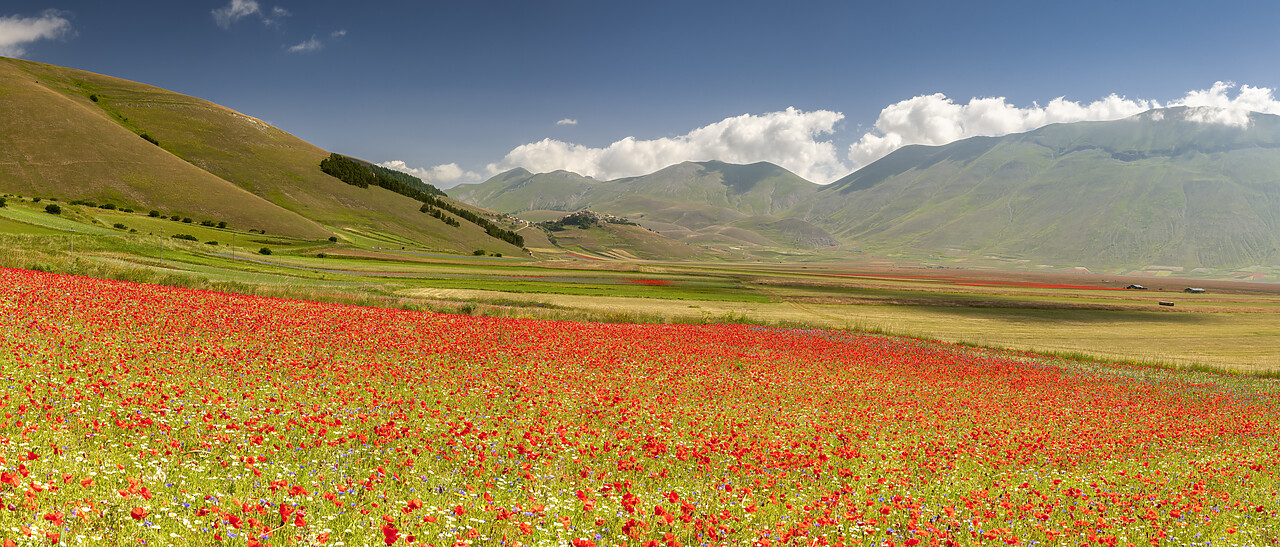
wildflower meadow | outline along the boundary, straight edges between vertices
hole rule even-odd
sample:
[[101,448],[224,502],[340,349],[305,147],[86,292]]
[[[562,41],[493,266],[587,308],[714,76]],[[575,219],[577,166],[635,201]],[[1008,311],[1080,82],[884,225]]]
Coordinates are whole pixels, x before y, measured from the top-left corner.
[[779,329],[736,325],[634,325],[486,318],[269,299],[15,270],[0,271],[0,545],[67,545],[468,545],[535,546],[870,545],[1268,545],[1280,542],[1276,473],[1280,468],[1279,400],[1273,380],[1067,360],[853,332]]

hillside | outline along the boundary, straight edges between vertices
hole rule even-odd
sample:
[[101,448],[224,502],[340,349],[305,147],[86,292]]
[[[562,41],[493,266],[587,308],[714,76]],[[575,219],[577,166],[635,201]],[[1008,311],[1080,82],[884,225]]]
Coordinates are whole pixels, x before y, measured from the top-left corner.
[[544,211],[572,212],[585,209],[627,217],[643,226],[680,241],[716,247],[747,246],[756,247],[809,248],[830,246],[839,243],[822,229],[790,214],[793,209],[812,200],[820,187],[776,165],[765,163],[739,165],[714,162],[683,162],[644,176],[605,181],[599,181],[564,171],[534,174],[522,169],[515,169],[498,175],[480,184],[456,186],[451,192],[457,199],[495,210],[515,214],[530,213],[541,219]]
[[1032,132],[998,138],[974,138],[938,147],[908,146],[822,189],[804,216],[860,248],[882,252],[912,252],[960,257],[1001,256],[1062,265],[1141,267],[1154,264],[1193,268],[1231,268],[1280,263],[1280,117],[1254,113],[1247,129],[1192,121],[1207,112],[1179,108],[1150,111],[1125,120],[1051,125]]
[[411,242],[427,248],[456,252],[488,247],[507,253],[521,253],[517,247],[493,239],[471,222],[454,227],[419,211],[421,202],[378,187],[362,188],[344,183],[320,171],[319,164],[329,153],[263,122],[208,101],[117,78],[21,60],[0,58],[0,164],[0,192],[73,200],[81,199],[204,219],[224,220],[234,227],[263,229],[272,233],[305,238],[369,238],[386,242]]

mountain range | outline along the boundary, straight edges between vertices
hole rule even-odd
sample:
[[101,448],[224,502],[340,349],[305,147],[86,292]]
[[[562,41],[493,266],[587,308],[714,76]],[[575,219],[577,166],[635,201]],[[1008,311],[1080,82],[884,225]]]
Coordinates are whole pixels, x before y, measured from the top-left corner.
[[1280,263],[1280,117],[1255,112],[1230,124],[1213,121],[1227,113],[1211,109],[1182,107],[1152,110],[1123,120],[1049,125],[1027,133],[995,137],[975,137],[940,146],[906,146],[829,185],[817,185],[773,164],[733,165],[716,162],[682,163],[645,176],[601,182],[567,172],[535,174],[516,168],[481,183],[452,189],[451,194],[467,202],[518,215],[547,215],[543,210],[568,211],[587,209],[625,216],[671,237],[702,245],[849,251],[958,259],[990,257],[1063,266],[1126,267],[1161,265],[1189,268],[1239,268]]
[[[172,216],[225,222],[231,227],[322,241],[331,237],[374,246],[405,246],[468,254],[476,248],[518,256],[526,251],[493,234],[516,229],[540,257],[585,252],[601,257],[728,259],[846,258],[857,254],[930,260],[995,260],[1022,264],[1122,268],[1162,265],[1174,268],[1237,269],[1280,265],[1280,116],[1199,108],[1161,108],[1117,121],[1058,124],[1004,137],[976,137],[941,146],[906,146],[829,185],[818,185],[771,163],[683,162],[643,176],[603,181],[564,171],[537,174],[515,168],[481,183],[455,187],[433,207],[390,187],[347,184],[319,168],[330,153],[255,118],[208,101],[117,78],[28,61],[0,57],[0,193],[105,203]],[[639,224],[613,223],[554,233],[501,216],[513,213],[531,222],[552,221],[581,209],[616,215]],[[484,218],[503,225],[485,228]]]

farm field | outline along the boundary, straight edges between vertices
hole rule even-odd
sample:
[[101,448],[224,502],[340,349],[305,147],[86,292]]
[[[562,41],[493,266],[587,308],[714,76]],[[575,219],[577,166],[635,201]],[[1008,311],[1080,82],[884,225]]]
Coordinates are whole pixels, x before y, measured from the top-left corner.
[[[525,257],[453,254],[371,231],[343,230],[338,241],[297,239],[153,218],[144,215],[67,204],[61,216],[45,214],[43,204],[11,199],[0,211],[0,266],[262,295],[488,316],[645,323],[737,323],[874,331],[983,346],[1136,362],[1168,367],[1206,367],[1258,374],[1280,374],[1280,284],[1239,281],[1024,270],[985,270],[930,267],[917,263],[807,261],[789,265],[744,262],[536,259]],[[1203,295],[1182,293],[1189,285],[1208,289]],[[1122,290],[1135,282],[1151,290]],[[190,235],[195,241],[173,239],[173,235]]]
[[1265,545],[1277,542],[1278,384],[1262,378],[1070,360],[871,334],[744,325],[636,325],[462,316],[265,298],[6,269],[0,271],[0,370],[4,380],[0,439],[0,536],[6,544],[287,545],[1009,545],[1112,544]]

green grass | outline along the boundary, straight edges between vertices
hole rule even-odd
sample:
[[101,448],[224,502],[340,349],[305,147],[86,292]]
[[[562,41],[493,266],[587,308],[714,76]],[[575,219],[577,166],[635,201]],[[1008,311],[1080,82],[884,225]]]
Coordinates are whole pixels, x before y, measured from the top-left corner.
[[[0,265],[105,278],[322,301],[491,316],[649,323],[736,323],[857,330],[922,337],[957,343],[1135,362],[1164,367],[1222,368],[1264,375],[1280,371],[1280,294],[1264,285],[1239,285],[1243,292],[1214,291],[1201,295],[1154,291],[1106,291],[999,286],[961,286],[935,280],[883,277],[832,277],[852,270],[834,265],[760,265],[713,262],[648,263],[504,260],[478,260],[469,256],[430,256],[422,250],[380,250],[388,241],[372,232],[344,232],[340,243],[247,233],[64,204],[64,215],[44,214],[41,203],[9,198],[10,207],[0,209]],[[256,254],[263,241],[282,243],[270,257]],[[175,232],[189,232],[202,241],[188,242],[169,238]],[[133,234],[108,227],[116,221],[140,230]],[[1176,299],[1173,310],[1155,306],[1156,299]],[[660,280],[669,285],[640,285],[630,280]]]

